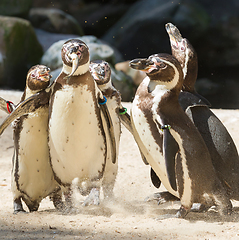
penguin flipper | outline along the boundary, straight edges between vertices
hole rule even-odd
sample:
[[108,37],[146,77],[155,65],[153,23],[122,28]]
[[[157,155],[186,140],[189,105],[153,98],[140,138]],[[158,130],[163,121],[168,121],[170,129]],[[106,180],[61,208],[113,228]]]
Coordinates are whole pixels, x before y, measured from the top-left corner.
[[0,127],[0,136],[6,128],[17,118],[29,113],[34,112],[32,111],[36,110],[36,106],[41,106],[40,93],[36,93],[25,100],[19,103],[16,107],[7,117],[3,122]]
[[[120,119],[123,124],[132,135],[134,135],[133,133],[133,129],[131,123],[131,119],[130,115],[126,112],[123,114],[119,114],[120,118]],[[147,165],[149,165],[149,164],[146,159],[146,158],[142,152],[140,148],[139,149],[143,162]]]
[[131,124],[131,120],[130,115],[126,112],[123,114],[121,114],[121,111],[119,115],[121,121],[125,127],[126,127],[129,132],[133,133],[132,127]]
[[106,104],[100,104],[100,108],[104,116],[106,123],[107,127],[109,131],[111,146],[112,159],[112,163],[116,164],[116,144],[114,130],[112,120],[108,110],[108,106],[107,108]]
[[163,151],[167,173],[170,184],[173,190],[177,191],[176,177],[175,168],[175,163],[176,155],[179,149],[177,142],[175,140],[168,129],[163,129]]
[[151,178],[151,180],[153,184],[156,188],[159,188],[161,184],[161,181],[153,169],[151,168],[150,174]]
[[184,91],[182,92],[180,92],[178,100],[180,105],[184,111],[187,111],[188,108],[196,106],[203,106],[210,107],[211,105],[208,100],[197,93],[192,93]]

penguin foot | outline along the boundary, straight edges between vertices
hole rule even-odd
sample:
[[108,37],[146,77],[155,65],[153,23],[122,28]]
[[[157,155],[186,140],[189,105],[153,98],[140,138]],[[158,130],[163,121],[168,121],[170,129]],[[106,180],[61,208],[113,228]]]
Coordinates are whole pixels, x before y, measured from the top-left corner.
[[157,192],[159,193],[154,193],[154,194],[147,197],[146,197],[144,201],[146,202],[156,200],[158,203],[158,205],[161,204],[171,201],[179,201],[179,198],[178,198],[170,193],[168,192]]
[[14,199],[13,204],[14,208],[14,212],[12,213],[16,214],[21,213],[26,213],[26,212],[23,208],[21,200],[21,197]]
[[13,214],[28,214],[24,209],[22,210],[14,210]]
[[190,209],[188,209],[181,205],[181,206],[177,213],[176,214],[176,218],[184,218],[190,211]]
[[96,188],[92,188],[91,192],[90,193],[86,199],[85,200],[83,204],[83,206],[95,205],[99,205],[100,203],[100,189]]
[[191,209],[192,212],[196,212],[203,213],[207,212],[208,210],[211,206],[206,205],[204,204],[198,203],[194,203]]

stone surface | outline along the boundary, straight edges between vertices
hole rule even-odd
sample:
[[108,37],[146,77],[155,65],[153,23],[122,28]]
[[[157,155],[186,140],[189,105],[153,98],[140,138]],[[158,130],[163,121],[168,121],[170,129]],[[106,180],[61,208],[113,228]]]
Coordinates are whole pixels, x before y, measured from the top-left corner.
[[9,16],[26,17],[28,17],[27,16],[32,4],[32,0],[1,0],[0,3],[0,15]]
[[29,21],[18,18],[12,17],[6,17],[0,16],[0,86],[7,86],[11,88],[18,88],[22,89],[25,85],[25,81],[27,72],[32,65],[38,64],[43,53],[42,48],[37,39],[34,30]]
[[[184,0],[182,1],[178,0],[174,1],[160,0],[146,0],[148,1],[141,0],[132,5],[126,13],[102,38],[120,50],[123,55],[125,60],[129,60],[134,58],[143,56],[146,57],[153,53],[164,52],[170,52],[169,42],[167,34],[164,27],[165,23],[171,22],[177,25],[184,33],[186,28],[188,33],[187,35],[189,39],[202,35],[204,31],[206,31],[209,25],[209,18],[206,12],[196,2]],[[197,26],[197,31],[194,31],[194,35],[191,34],[192,30]]]
[[42,29],[49,32],[57,33],[72,34],[83,35],[83,31],[78,22],[70,15],[59,9],[51,8],[32,8],[30,11],[29,15],[29,19],[34,27]]

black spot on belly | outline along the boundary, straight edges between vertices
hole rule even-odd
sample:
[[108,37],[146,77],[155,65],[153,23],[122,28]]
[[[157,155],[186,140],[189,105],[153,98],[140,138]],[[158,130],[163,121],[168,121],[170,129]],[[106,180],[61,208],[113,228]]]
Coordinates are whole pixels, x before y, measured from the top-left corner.
[[39,170],[36,171],[39,172]]
[[57,161],[58,162],[59,162],[58,158]]
[[37,162],[40,160],[36,159]]
[[72,125],[74,125],[74,122],[72,122]]
[[39,128],[38,132],[42,131],[40,130]]
[[82,169],[82,173],[84,170],[85,169]]
[[67,137],[66,142],[67,144],[69,141],[69,137]]

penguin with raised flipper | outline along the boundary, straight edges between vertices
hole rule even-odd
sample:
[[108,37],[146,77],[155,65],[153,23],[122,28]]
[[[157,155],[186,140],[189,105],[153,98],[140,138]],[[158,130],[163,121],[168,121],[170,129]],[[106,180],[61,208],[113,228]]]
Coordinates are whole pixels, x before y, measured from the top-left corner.
[[35,103],[31,102],[30,107],[25,108],[23,107],[18,109],[18,112],[13,111],[8,117],[9,123],[15,114],[23,115],[14,121],[13,126],[14,150],[12,176],[12,187],[13,197],[14,213],[25,212],[22,205],[22,199],[26,204],[30,212],[31,211],[37,211],[40,203],[42,199],[50,195],[56,208],[61,208],[62,206],[60,187],[56,181],[55,182],[49,159],[48,138],[48,102],[50,93],[45,90],[49,86],[51,76],[49,73],[50,69],[42,65],[36,65],[28,71],[25,90],[21,99],[20,106],[24,106],[24,101],[29,97],[37,93],[39,98]]
[[183,73],[179,62],[173,56],[166,54],[155,54],[146,59],[135,59],[130,62],[130,67],[146,72],[147,76],[143,81],[138,88],[132,105],[131,118],[133,131],[137,132],[139,138],[137,142],[148,162],[163,184],[169,192],[180,199],[181,203],[180,209],[177,213],[176,217],[184,217],[190,210],[193,203],[200,203],[218,206],[220,213],[227,214],[231,212],[232,206],[229,198],[213,167],[210,155],[206,145],[200,134],[194,125],[179,105],[178,98],[183,82]]
[[[55,178],[64,189],[67,202],[71,203],[71,186],[73,179],[77,183],[82,192],[86,194],[90,193],[84,204],[89,205],[88,199],[92,199],[93,204],[99,204],[99,193],[104,174],[108,150],[111,151],[111,159],[114,164],[116,161],[116,150],[113,126],[106,104],[106,99],[100,91],[89,70],[90,59],[88,46],[84,42],[77,39],[71,39],[63,44],[61,55],[62,55],[63,67],[62,71],[53,84],[50,102],[49,125],[49,143],[51,163]],[[111,143],[107,149],[107,142]],[[108,141],[107,137],[111,138]]]
[[[195,84],[197,77],[198,62],[197,61],[197,55],[194,49],[188,40],[182,37],[178,29],[173,24],[169,23],[166,25],[166,29],[169,34],[172,52],[173,56],[179,61],[183,70],[184,80],[182,90],[179,96],[179,103],[199,131],[207,146],[212,160],[213,165],[219,178],[229,194],[230,199],[239,200],[239,185],[237,184],[239,181],[239,158],[236,146],[232,138],[223,124],[209,108],[210,105],[206,99],[198,94],[195,89]],[[157,199],[163,200],[163,198],[168,198],[165,193],[157,193],[155,197]]]

